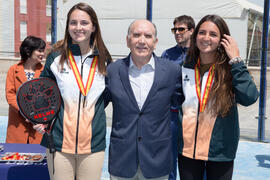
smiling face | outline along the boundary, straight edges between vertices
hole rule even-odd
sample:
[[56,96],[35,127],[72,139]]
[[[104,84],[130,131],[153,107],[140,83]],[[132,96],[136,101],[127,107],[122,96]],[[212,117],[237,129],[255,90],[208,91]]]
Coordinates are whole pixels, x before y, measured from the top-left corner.
[[156,31],[152,23],[146,20],[137,20],[131,25],[129,34],[128,35],[126,41],[127,39],[127,46],[130,48],[133,61],[137,61],[145,62],[147,63],[150,59],[158,41],[156,37]]
[[213,55],[216,53],[217,49],[220,45],[221,34],[218,28],[214,23],[210,21],[205,21],[207,22],[202,23],[198,31],[198,33],[196,37],[196,44],[198,48],[200,51],[200,55]]
[[95,31],[95,27],[94,27],[90,17],[87,13],[81,10],[76,9],[71,13],[70,18],[68,24],[68,31],[72,39],[72,43],[77,44],[84,44],[89,45],[90,39],[91,34]]

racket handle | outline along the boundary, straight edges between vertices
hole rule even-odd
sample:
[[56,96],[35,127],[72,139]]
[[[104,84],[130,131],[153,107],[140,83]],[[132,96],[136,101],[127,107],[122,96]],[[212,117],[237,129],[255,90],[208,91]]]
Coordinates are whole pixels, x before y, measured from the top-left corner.
[[50,153],[54,153],[56,150],[54,146],[54,144],[53,139],[51,134],[47,132],[45,132],[45,135],[47,139],[48,145],[50,152]]

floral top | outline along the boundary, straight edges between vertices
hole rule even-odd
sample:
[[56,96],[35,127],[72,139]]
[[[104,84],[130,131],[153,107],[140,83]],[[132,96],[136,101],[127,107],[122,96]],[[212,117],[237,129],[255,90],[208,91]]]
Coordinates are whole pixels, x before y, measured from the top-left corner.
[[25,74],[26,76],[28,81],[34,79],[34,77],[35,73],[33,72],[26,72],[25,70]]

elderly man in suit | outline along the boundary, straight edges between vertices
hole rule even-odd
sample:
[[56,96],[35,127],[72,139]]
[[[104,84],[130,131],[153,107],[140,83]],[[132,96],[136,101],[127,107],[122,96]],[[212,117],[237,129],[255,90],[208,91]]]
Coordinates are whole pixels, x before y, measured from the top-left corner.
[[176,94],[176,89],[181,90],[179,81],[181,77],[180,66],[174,64],[157,57],[153,52],[158,42],[156,26],[148,20],[136,20],[128,27],[128,34],[126,38],[127,44],[131,52],[126,58],[118,60],[109,65],[107,72],[108,78],[108,89],[110,93],[113,109],[113,118],[109,154],[109,171],[112,180],[125,180],[146,179],[163,180],[167,179],[172,167],[172,148],[170,120],[170,106],[173,98]]

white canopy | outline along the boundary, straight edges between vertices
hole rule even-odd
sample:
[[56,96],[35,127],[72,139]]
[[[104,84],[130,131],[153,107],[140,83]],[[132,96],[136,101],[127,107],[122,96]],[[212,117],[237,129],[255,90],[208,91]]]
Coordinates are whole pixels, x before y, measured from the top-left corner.
[[[251,12],[261,15],[263,14],[263,8],[244,0],[194,0],[190,1],[178,0],[171,0],[167,1],[161,0],[153,0],[152,17],[152,21],[156,24],[158,31],[158,35],[159,41],[155,52],[158,56],[166,49],[175,45],[174,36],[170,33],[170,29],[172,26],[173,19],[178,16],[184,14],[192,16],[195,20],[197,22],[204,16],[208,14],[217,14],[224,18],[230,28],[232,36],[236,38],[239,46],[241,55],[246,58],[247,40],[247,31],[248,13]],[[142,19],[146,18],[146,12],[147,0],[70,0],[63,4],[59,4],[57,23],[57,39],[63,39],[67,13],[73,5],[79,2],[85,2],[91,5],[95,10],[98,16],[104,41],[110,52],[114,56],[124,56],[128,54],[129,50],[126,46],[126,35],[129,24],[135,19]]]

